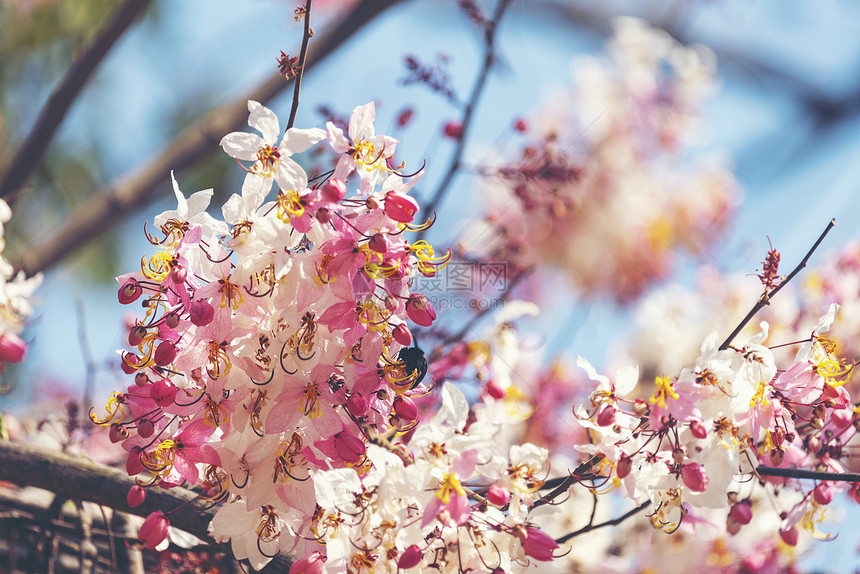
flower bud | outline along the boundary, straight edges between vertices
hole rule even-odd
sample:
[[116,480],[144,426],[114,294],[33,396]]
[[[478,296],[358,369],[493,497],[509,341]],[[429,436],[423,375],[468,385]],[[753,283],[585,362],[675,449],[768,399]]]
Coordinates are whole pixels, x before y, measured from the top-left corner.
[[506,395],[506,391],[497,384],[494,379],[490,379],[485,385],[484,390],[486,394],[493,398],[497,400],[504,398]]
[[411,197],[391,191],[385,195],[385,212],[388,217],[395,221],[403,223],[408,223],[412,222],[419,208],[417,202]]
[[523,549],[526,555],[540,561],[549,561],[553,560],[553,552],[558,546],[554,539],[542,531],[536,528],[530,527],[526,529],[525,537],[522,542]]
[[356,417],[361,417],[367,412],[369,405],[365,396],[360,394],[352,394],[346,402],[346,407],[350,414]]
[[449,138],[456,140],[458,140],[462,137],[463,131],[463,124],[459,122],[453,121],[449,121],[444,124],[443,131],[444,135]]
[[412,336],[408,328],[405,324],[401,323],[396,326],[392,331],[392,335],[395,340],[399,343],[405,347],[411,346],[412,342]]
[[690,423],[690,427],[691,433],[695,438],[700,439],[705,439],[707,436],[707,429],[701,420],[697,419],[693,419]]
[[404,550],[399,557],[397,564],[398,568],[403,569],[408,569],[413,567],[420,563],[423,557],[423,554],[421,550],[417,545],[413,544]]
[[152,550],[167,538],[168,532],[169,522],[165,515],[160,511],[155,511],[148,516],[144,521],[139,531],[138,536],[141,541],[143,541],[147,549]]
[[602,427],[612,426],[615,422],[617,409],[611,405],[607,405],[598,415],[597,420],[597,424]]
[[706,490],[709,480],[702,466],[697,463],[690,463],[683,466],[681,470],[682,481],[692,492],[703,492]]
[[184,283],[187,278],[187,271],[182,265],[177,265],[171,270],[170,275],[170,279],[175,283],[179,284]]
[[175,311],[172,311],[165,316],[165,324],[168,328],[172,329],[176,329],[180,322],[179,314]]
[[780,537],[784,543],[790,546],[796,546],[799,538],[799,533],[795,527],[792,527],[784,531],[782,528],[779,532]]
[[207,301],[203,300],[191,302],[188,309],[191,323],[200,327],[208,325],[213,321],[215,313],[213,306]]
[[815,502],[821,505],[827,505],[831,503],[834,496],[833,491],[829,483],[823,482],[813,489],[813,495]]
[[428,300],[422,295],[412,294],[409,298],[406,304],[406,309],[407,315],[412,321],[421,326],[429,327],[436,318],[436,314],[435,310]]
[[142,288],[136,280],[130,277],[118,290],[118,301],[122,304],[128,304],[138,299],[142,293]]
[[494,484],[489,489],[487,496],[487,498],[491,504],[501,507],[505,505],[509,502],[511,495],[510,491],[498,484]]
[[632,467],[632,459],[625,454],[622,454],[617,464],[616,469],[616,473],[619,479],[623,479],[631,473]]
[[140,357],[133,353],[127,353],[123,355],[121,363],[121,370],[126,374],[131,374],[135,373],[136,369],[136,365],[140,363]]
[[154,382],[150,388],[150,395],[159,407],[164,407],[173,403],[178,389],[167,379],[161,379]]
[[412,120],[414,113],[413,109],[407,107],[400,112],[397,117],[397,125],[400,129],[404,127]]
[[140,446],[135,446],[130,449],[127,457],[126,466],[127,474],[130,476],[134,476],[142,472],[145,468],[141,460],[141,458],[143,451]]
[[138,428],[137,426],[138,435],[143,438],[147,438],[151,436],[154,432],[154,423],[149,419],[144,418],[138,421]]
[[175,345],[168,341],[162,341],[155,350],[154,357],[155,364],[163,367],[168,365],[173,362],[177,353]]
[[523,133],[528,131],[528,125],[525,119],[519,117],[514,124],[514,129],[516,132]]
[[138,506],[144,502],[146,497],[146,491],[141,486],[137,485],[133,485],[130,489],[127,495],[127,500],[129,507],[133,508]]
[[22,361],[27,351],[27,344],[17,335],[11,332],[7,332],[0,335],[0,360],[10,363],[18,363]]
[[384,234],[380,233],[376,233],[370,237],[368,243],[368,247],[373,251],[377,253],[383,254],[387,252],[389,247],[387,240]]
[[405,421],[410,422],[416,420],[418,417],[418,410],[416,405],[410,398],[398,395],[394,398],[393,405],[393,409],[398,416]]
[[319,551],[316,551],[301,559],[293,563],[290,567],[288,574],[321,574],[324,570],[325,559]]
[[330,179],[322,189],[322,198],[326,201],[332,203],[340,202],[346,196],[346,183],[340,179]]
[[124,440],[129,437],[128,431],[125,427],[118,423],[112,423],[109,428],[109,438],[112,443],[116,443],[120,442]]
[[142,325],[135,325],[130,329],[128,334],[127,339],[129,346],[136,347],[142,342],[144,338],[147,334],[147,329]]
[[733,505],[729,513],[729,515],[733,521],[740,525],[748,524],[751,521],[753,514],[750,502],[746,500],[737,503]]
[[334,446],[339,456],[347,463],[356,463],[360,461],[366,452],[366,446],[362,440],[346,431],[342,431],[334,436]]

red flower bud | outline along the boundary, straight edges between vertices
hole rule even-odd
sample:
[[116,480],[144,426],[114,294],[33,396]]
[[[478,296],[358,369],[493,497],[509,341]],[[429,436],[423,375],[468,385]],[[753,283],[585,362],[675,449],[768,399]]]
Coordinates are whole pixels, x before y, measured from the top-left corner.
[[701,420],[697,419],[693,419],[690,423],[690,427],[691,433],[695,438],[699,439],[703,439],[707,437],[707,429]]
[[516,132],[523,133],[528,130],[528,125],[525,119],[519,117],[514,124],[514,128]]
[[827,505],[832,502],[834,495],[830,484],[823,482],[814,488],[813,493],[814,500],[821,505]]
[[190,321],[195,325],[201,327],[209,324],[214,320],[215,311],[212,305],[208,301],[202,300],[192,302],[189,306]]
[[349,413],[356,417],[361,417],[367,412],[369,405],[366,397],[360,394],[352,394],[346,403],[347,409]]
[[443,131],[444,135],[449,138],[456,140],[458,140],[462,137],[463,133],[463,127],[462,123],[454,121],[450,121],[444,124]]
[[395,340],[402,345],[406,347],[410,346],[412,343],[412,336],[407,326],[401,323],[396,326],[392,331],[392,335]]
[[501,507],[505,505],[509,502],[511,495],[509,490],[501,486],[494,483],[489,489],[487,496],[489,502],[497,506]]
[[180,322],[180,318],[178,312],[172,311],[165,316],[165,324],[169,329],[174,329],[178,326]]
[[401,128],[405,127],[411,120],[415,112],[410,108],[406,108],[401,111],[397,118],[397,127]]
[[388,250],[388,244],[385,235],[381,233],[377,233],[369,238],[368,244],[369,248],[375,252],[382,254],[386,253]]
[[417,202],[411,197],[391,191],[385,195],[385,212],[392,220],[404,223],[409,223],[413,221],[415,215],[419,209]]
[[130,489],[127,495],[127,500],[129,507],[133,508],[138,506],[144,502],[146,497],[146,491],[141,486],[137,485],[133,485]]
[[27,344],[17,335],[11,332],[7,332],[0,335],[0,360],[10,363],[18,363],[22,361],[27,351]]
[[626,455],[622,454],[617,464],[616,473],[619,479],[623,479],[631,473],[632,467],[632,459]]
[[163,367],[168,365],[173,362],[177,353],[175,345],[168,341],[162,341],[155,350],[154,357],[155,364]]
[[330,179],[322,189],[322,193],[321,194],[324,200],[332,203],[336,203],[342,200],[346,194],[346,185],[344,181],[339,179]]
[[790,546],[796,546],[799,538],[799,533],[795,527],[792,527],[786,530],[780,530],[779,534],[784,543]]
[[707,487],[709,479],[708,479],[702,466],[697,463],[690,463],[683,466],[681,470],[681,474],[683,482],[692,492],[704,492]]
[[134,325],[129,331],[127,339],[129,345],[133,347],[137,347],[142,341],[147,334],[147,330],[144,326],[140,325]]
[[553,560],[553,551],[559,546],[554,539],[539,529],[538,528],[526,528],[525,538],[522,542],[523,549],[526,555],[540,561],[549,561]]
[[409,298],[406,304],[406,309],[407,315],[412,321],[421,326],[429,327],[436,318],[436,314],[435,310],[428,300],[422,295],[418,295],[412,294]]
[[339,456],[347,463],[356,463],[360,461],[366,452],[366,446],[362,440],[346,431],[342,431],[334,436],[334,446]]
[[418,410],[416,405],[410,398],[397,395],[393,402],[393,409],[398,416],[405,421],[410,422],[416,420],[418,416]]
[[490,379],[486,384],[484,388],[485,393],[493,398],[498,400],[504,398],[506,395],[506,391],[497,384],[494,379]]
[[172,269],[170,273],[170,279],[175,283],[179,284],[184,283],[187,278],[187,270],[183,267],[178,265]]
[[141,461],[141,456],[143,452],[142,448],[139,446],[135,446],[130,449],[127,457],[126,466],[127,474],[130,476],[134,476],[143,471],[145,467]]
[[161,379],[154,382],[150,388],[150,396],[155,401],[158,406],[163,407],[173,403],[178,389],[167,379]]
[[144,543],[147,549],[152,550],[167,538],[168,532],[169,522],[165,515],[160,511],[155,511],[146,518],[139,531],[138,536]]
[[120,442],[128,438],[128,431],[125,427],[118,423],[111,423],[109,430],[109,438],[112,443]]
[[151,436],[154,432],[154,423],[149,419],[141,419],[138,423],[138,435],[143,438],[147,438]]
[[610,426],[614,424],[616,418],[616,414],[617,410],[611,405],[607,405],[598,415],[597,420],[597,424],[603,427]]
[[398,568],[403,569],[408,569],[413,567],[420,563],[423,557],[423,553],[417,545],[413,544],[404,550],[399,557],[397,564]]
[[324,567],[325,559],[319,551],[312,553],[305,557],[293,563],[290,567],[288,574],[322,574]]
[[130,277],[118,290],[118,299],[120,304],[128,304],[138,299],[142,293],[142,288],[136,280]]
[[747,501],[743,501],[732,506],[729,515],[734,522],[741,525],[747,524],[751,521],[753,514],[750,503]]
[[127,353],[123,355],[121,363],[121,369],[124,373],[128,374],[132,374],[136,372],[136,366],[140,361],[140,357],[133,353]]

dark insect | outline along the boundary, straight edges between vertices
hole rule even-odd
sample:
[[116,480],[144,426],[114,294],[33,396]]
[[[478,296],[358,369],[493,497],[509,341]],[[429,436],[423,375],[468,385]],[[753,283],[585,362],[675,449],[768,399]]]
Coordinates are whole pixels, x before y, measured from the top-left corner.
[[415,347],[405,347],[400,350],[397,357],[404,365],[404,369],[407,374],[411,374],[416,373],[415,378],[409,388],[412,389],[420,383],[426,375],[428,370],[428,364],[422,349]]

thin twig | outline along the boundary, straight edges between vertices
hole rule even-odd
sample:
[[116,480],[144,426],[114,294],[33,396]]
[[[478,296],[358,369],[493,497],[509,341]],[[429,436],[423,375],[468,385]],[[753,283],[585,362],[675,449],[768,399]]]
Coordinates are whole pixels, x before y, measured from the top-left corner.
[[778,468],[762,466],[756,467],[756,474],[763,476],[770,476],[787,478],[808,479],[826,481],[837,481],[855,483],[860,483],[860,473],[839,473],[818,471],[790,468]]
[[623,515],[611,520],[596,524],[591,524],[561,537],[555,540],[558,544],[562,544],[575,537],[580,535],[603,527],[616,525],[644,510],[647,506],[651,504],[650,501],[646,501]]
[[307,0],[304,15],[304,31],[298,65],[298,70],[295,78],[293,99],[289,119],[286,128],[287,130],[293,127],[297,116],[302,79],[304,71],[309,41],[312,34],[310,24],[310,20],[312,0]]
[[[469,100],[464,110],[461,124],[462,128],[459,136],[451,163],[442,181],[427,205],[422,208],[425,213],[432,214],[440,203],[462,164],[462,158],[473,115],[481,95],[490,69],[495,59],[495,40],[497,28],[501,19],[512,0],[499,0],[493,18],[485,23],[485,48],[483,64],[471,93]],[[422,238],[426,230],[418,232],[418,239]]]
[[733,340],[757,313],[769,303],[771,298],[775,295],[799,273],[803,269],[814,252],[822,242],[826,236],[835,225],[835,218],[830,221],[825,229],[811,248],[802,260],[784,280],[770,292],[765,292],[746,316],[720,346],[719,349],[723,350],[727,349]]
[[151,2],[151,0],[126,0],[116,11],[110,21],[69,69],[40,112],[35,124],[9,164],[5,175],[0,182],[0,197],[6,197],[25,184],[41,160],[54,135],[92,73],[108,53],[114,44]]
[[[180,171],[193,165],[215,150],[223,135],[241,128],[247,119],[247,100],[253,100],[264,103],[270,100],[288,85],[279,74],[275,73],[257,87],[235,100],[223,105],[186,129],[145,165],[122,177],[77,208],[66,220],[66,224],[45,241],[26,249],[16,267],[30,276],[55,264],[130,214],[132,210],[143,205],[163,191],[168,173],[172,170]],[[308,56],[313,63],[322,61],[371,20],[402,0],[363,0],[332,29],[315,43]]]

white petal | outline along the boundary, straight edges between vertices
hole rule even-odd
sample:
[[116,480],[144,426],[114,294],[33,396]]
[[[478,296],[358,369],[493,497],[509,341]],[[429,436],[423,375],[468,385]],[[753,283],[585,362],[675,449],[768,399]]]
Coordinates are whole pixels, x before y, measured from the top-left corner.
[[266,144],[261,137],[255,134],[240,132],[234,132],[227,135],[222,138],[220,145],[229,156],[245,161],[251,161],[256,159],[257,152]]
[[351,139],[355,142],[362,138],[368,139],[374,136],[373,122],[375,119],[375,106],[373,102],[355,108],[350,118],[348,132]]
[[269,109],[255,101],[248,101],[248,107],[250,114],[248,124],[253,128],[260,131],[266,144],[273,145],[277,142],[280,132],[279,122],[277,116]]
[[312,146],[326,138],[326,132],[319,128],[302,129],[296,128],[290,128],[285,135],[279,147],[282,154],[290,155],[303,152]]

